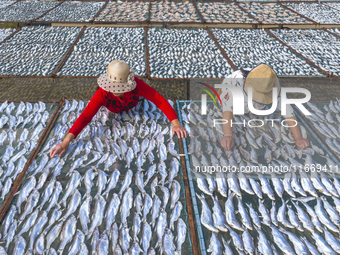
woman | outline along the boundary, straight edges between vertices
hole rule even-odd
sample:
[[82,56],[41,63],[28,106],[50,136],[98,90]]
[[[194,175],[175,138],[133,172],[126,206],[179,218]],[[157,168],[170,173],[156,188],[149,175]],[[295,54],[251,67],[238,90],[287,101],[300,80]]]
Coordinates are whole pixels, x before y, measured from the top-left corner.
[[130,70],[129,66],[126,62],[115,60],[108,65],[107,72],[98,78],[98,83],[99,87],[89,103],[70,129],[63,142],[55,146],[50,152],[51,159],[56,155],[61,156],[68,148],[71,141],[76,138],[85,126],[91,121],[93,117],[102,106],[104,106],[112,112],[117,113],[128,110],[136,106],[140,96],[154,103],[159,109],[163,111],[173,125],[172,134],[177,134],[179,138],[187,137],[187,132],[181,125],[174,110],[165,98],[162,96],[154,89],[141,80],[134,76],[133,70]]
[[[249,87],[253,87],[253,107],[259,110],[264,110],[271,107],[272,101],[272,91],[273,87],[277,87],[278,99],[277,109],[280,110],[281,103],[280,102],[280,88],[281,88],[279,80],[274,70],[265,64],[260,64],[249,72],[242,69],[234,72],[225,78],[222,84],[231,85],[238,87],[242,87],[245,100],[245,105],[246,112],[249,111],[247,104],[247,92]],[[226,150],[231,150],[234,145],[234,140],[232,128],[230,124],[233,117],[232,93],[225,86],[220,94],[220,98],[222,99],[223,113],[223,118],[229,121],[225,124],[223,124],[224,136],[220,142],[222,147]],[[309,142],[307,139],[303,138],[298,123],[296,126],[297,121],[293,109],[290,105],[287,105],[287,114],[284,116],[295,140],[296,146],[301,149],[305,149],[309,146]]]

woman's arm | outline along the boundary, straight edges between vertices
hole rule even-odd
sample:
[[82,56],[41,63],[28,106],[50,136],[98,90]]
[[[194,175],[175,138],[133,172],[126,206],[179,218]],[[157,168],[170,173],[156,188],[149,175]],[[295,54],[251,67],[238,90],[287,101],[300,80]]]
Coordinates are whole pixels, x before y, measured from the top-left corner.
[[52,158],[56,155],[62,156],[62,155],[67,149],[71,141],[76,138],[86,125],[91,121],[93,117],[98,111],[103,104],[102,95],[100,89],[98,89],[82,113],[77,119],[74,123],[66,136],[63,141],[63,142],[55,146],[50,152],[50,157]]
[[168,118],[171,123],[174,119],[178,119],[178,118],[174,110],[167,100],[161,95],[153,88],[151,87],[142,80],[138,78],[135,78],[136,80],[139,92],[139,95],[154,103]]
[[222,147],[226,150],[230,150],[233,148],[234,144],[233,132],[232,130],[231,121],[233,118],[233,113],[230,111],[224,111],[223,114],[223,119],[228,121],[227,123],[223,124],[224,137],[222,138],[221,143],[220,141]]
[[[295,140],[297,147],[301,149],[305,149],[305,148],[309,147],[309,142],[308,140],[303,138],[301,132],[299,125],[295,116],[291,117],[287,117],[286,120],[288,126],[289,126]],[[296,125],[296,126],[293,125],[297,124]]]
[[153,88],[151,87],[143,81],[141,79],[135,78],[138,85],[139,93],[139,95],[152,102],[166,115],[173,126],[172,133],[172,135],[177,134],[179,138],[182,138],[187,137],[188,134],[184,127],[182,127],[174,110],[167,100],[161,95]]

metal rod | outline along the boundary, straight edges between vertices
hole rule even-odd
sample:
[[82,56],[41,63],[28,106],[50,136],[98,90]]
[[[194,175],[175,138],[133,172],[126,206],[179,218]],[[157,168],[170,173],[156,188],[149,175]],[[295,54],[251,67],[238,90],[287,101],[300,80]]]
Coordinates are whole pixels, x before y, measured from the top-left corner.
[[200,18],[202,23],[206,23],[205,19],[204,18],[198,8],[195,2],[196,1],[192,1],[192,3],[194,6],[196,10],[196,11]]
[[332,32],[325,28],[323,28],[323,30],[329,33],[338,38],[340,38],[340,35],[336,34],[337,33]]
[[244,12],[255,21],[259,23],[260,24],[261,24],[263,23],[259,21],[254,17],[247,11],[241,6],[239,4],[236,0],[235,3],[243,12]]
[[61,100],[58,107],[52,117],[39,140],[38,145],[38,147],[34,150],[29,158],[26,163],[23,169],[14,182],[10,191],[3,203],[0,209],[0,221],[1,223],[3,219],[15,195],[22,183],[27,172],[29,167],[37,155],[48,135],[55,122],[56,121],[59,114],[59,110],[63,107],[65,101]]
[[150,61],[149,57],[148,40],[148,27],[146,27],[144,28],[145,32],[145,49],[146,65],[146,75],[149,80],[150,78]]
[[[183,180],[185,188],[185,194],[187,209],[188,217],[188,221],[190,232],[192,243],[192,245],[193,255],[198,255],[198,246],[196,234],[196,230],[194,220],[194,214],[192,210],[193,207],[192,204],[190,191],[188,179],[186,167],[185,159],[184,155],[180,157],[182,167],[183,175]],[[184,154],[183,144],[182,139],[178,139],[179,144],[179,148],[180,154]],[[175,110],[179,115],[180,113],[179,108],[177,108],[177,102],[175,97],[174,100],[174,106]]]
[[29,22],[35,22],[42,17],[48,13],[56,8],[62,4],[63,4],[64,0],[62,1],[58,4],[41,15],[34,19]]
[[95,18],[97,18],[97,17],[105,8],[109,2],[110,1],[105,1],[105,3],[100,9],[89,22],[92,23],[94,22]]
[[0,45],[4,43],[12,37],[18,32],[22,29],[21,28],[20,26],[19,28],[8,36],[1,42],[0,41]]
[[238,70],[237,68],[226,53],[217,41],[213,34],[208,27],[207,29],[206,27],[206,30],[212,39],[215,43],[216,45],[220,50],[223,56],[225,57],[229,64],[232,68],[234,71]]
[[84,32],[86,28],[86,26],[84,26],[73,43],[64,57],[56,69],[52,74],[52,77],[55,77],[58,72],[59,72],[70,55],[74,47],[79,40],[82,35]]
[[[187,172],[190,189],[190,192],[192,201],[192,205],[195,214],[196,228],[195,228],[198,233],[198,239],[200,247],[200,254],[203,255],[207,255],[204,239],[202,227],[200,222],[199,209],[198,211],[197,200],[195,194],[196,194],[192,179],[190,167],[189,157],[188,157],[186,141],[183,137],[182,142],[183,140],[183,146],[185,155],[185,161],[186,169],[190,169]],[[180,114],[178,110],[179,115],[178,115],[181,125],[183,125],[181,114]],[[179,109],[179,101],[177,101],[177,109]],[[180,102],[188,102],[184,100]]]
[[49,75],[43,76],[39,75],[0,75],[0,78],[50,78],[53,76]]
[[287,47],[295,54],[306,61],[307,63],[311,65],[317,69],[322,73],[327,76],[329,76],[329,73],[325,71],[308,59],[301,54],[296,51],[280,39],[272,33],[269,29],[265,29],[266,32],[281,43],[282,44]]
[[152,1],[150,1],[148,9],[148,16],[146,22],[149,23],[150,21],[151,15],[151,11]]
[[[19,103],[23,102],[36,103],[39,101],[37,100],[0,100],[0,102],[11,101],[9,102]],[[39,100],[40,102],[49,103],[54,103],[57,101],[45,100]]]
[[279,5],[288,10],[298,15],[299,16],[300,16],[305,19],[313,23],[314,24],[318,24],[318,23],[311,19],[299,13],[292,9],[287,6],[284,5],[279,2],[278,3]]

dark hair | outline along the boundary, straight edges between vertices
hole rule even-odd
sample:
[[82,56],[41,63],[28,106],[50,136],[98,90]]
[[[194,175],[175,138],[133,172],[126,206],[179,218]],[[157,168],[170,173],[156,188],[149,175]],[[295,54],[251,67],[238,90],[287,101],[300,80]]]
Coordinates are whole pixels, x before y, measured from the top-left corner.
[[97,86],[96,91],[101,87]]
[[246,77],[250,71],[244,70],[241,66],[240,69],[244,77]]

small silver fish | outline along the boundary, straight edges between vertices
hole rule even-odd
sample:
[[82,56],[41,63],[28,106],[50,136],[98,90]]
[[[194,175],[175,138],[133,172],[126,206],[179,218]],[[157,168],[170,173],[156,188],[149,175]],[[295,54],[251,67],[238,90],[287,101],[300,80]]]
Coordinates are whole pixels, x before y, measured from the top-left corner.
[[114,193],[112,198],[106,211],[105,217],[106,219],[106,232],[109,233],[112,224],[115,220],[116,215],[118,212],[120,204],[120,201],[119,196],[115,193]]
[[73,215],[71,215],[64,224],[60,236],[60,240],[61,242],[58,249],[59,254],[63,254],[62,253],[66,245],[70,242],[76,231],[76,227],[77,221],[76,217]]
[[78,254],[78,252],[80,249],[81,244],[83,243],[85,239],[85,235],[79,230],[77,230],[72,243],[69,249],[68,253],[69,255],[73,255]]

